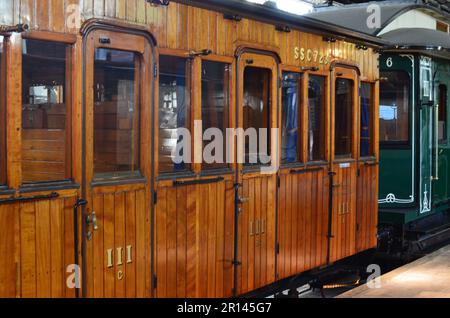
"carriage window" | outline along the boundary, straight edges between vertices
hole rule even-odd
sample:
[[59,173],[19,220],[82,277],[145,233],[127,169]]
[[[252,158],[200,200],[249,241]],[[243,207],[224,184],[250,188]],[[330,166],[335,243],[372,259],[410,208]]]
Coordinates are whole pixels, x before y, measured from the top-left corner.
[[22,98],[23,102],[22,109],[22,175],[24,184],[69,180],[71,176],[70,161],[70,126],[69,116],[70,112],[69,83],[70,73],[68,59],[69,46],[65,44],[32,40],[23,40]]
[[283,73],[282,92],[282,163],[293,163],[299,161],[299,153],[300,149],[299,144],[300,139],[299,136],[299,118],[302,95],[301,85],[302,79],[302,74],[290,72]]
[[354,81],[347,79],[339,78],[336,79],[335,114],[335,153],[336,157],[340,157],[347,158],[352,156],[352,125],[354,97]]
[[[183,142],[183,137],[177,133],[178,128],[190,128],[190,63],[188,59],[170,56],[160,56],[159,105],[159,171],[162,173],[182,172],[190,169],[190,164],[181,160],[177,160],[173,156],[177,148],[177,144]],[[180,150],[179,156],[184,157],[183,150]]]
[[408,73],[400,71],[381,72],[380,91],[380,139],[381,145],[392,144],[406,144],[409,142],[410,120],[410,101],[411,81]]
[[[253,137],[251,132],[245,139],[245,166],[268,164],[270,163],[270,137],[270,105],[271,71],[267,69],[252,67],[246,67],[244,74],[244,84],[243,127],[246,132],[253,131]],[[265,131],[267,134],[260,134],[261,131]]]
[[325,87],[325,77],[310,75],[309,79],[308,100],[309,121],[308,124],[308,157],[309,161],[318,161],[325,160],[325,144],[326,120],[325,113],[326,115],[325,94],[326,96]]
[[448,102],[447,98],[448,98],[447,86],[442,84],[443,85],[439,85],[439,117],[438,121],[439,127],[438,126],[439,132],[439,140],[440,142],[444,142],[447,138],[447,129],[448,113],[447,115]]
[[6,182],[6,140],[5,136],[6,132],[5,121],[6,89],[6,80],[5,65],[4,42],[4,37],[0,35],[0,185],[4,185]]
[[374,155],[373,138],[373,109],[374,103],[373,96],[373,85],[369,83],[362,83],[361,88],[361,120],[360,143],[360,153],[361,157],[368,157]]
[[108,49],[96,49],[94,67],[94,174],[96,179],[111,179],[136,177],[140,175],[139,168],[139,158],[140,154],[139,141],[140,122],[139,117],[140,108],[139,75],[139,56],[132,52]]
[[[230,65],[222,63],[209,61],[202,61],[202,114],[203,134],[209,129],[217,129],[221,131],[223,137],[226,137],[226,129],[229,128],[229,79]],[[207,170],[212,169],[227,168],[226,153],[226,144],[223,138],[219,138],[214,134],[209,140],[204,142],[204,160],[203,169]],[[221,154],[216,153],[220,147]]]

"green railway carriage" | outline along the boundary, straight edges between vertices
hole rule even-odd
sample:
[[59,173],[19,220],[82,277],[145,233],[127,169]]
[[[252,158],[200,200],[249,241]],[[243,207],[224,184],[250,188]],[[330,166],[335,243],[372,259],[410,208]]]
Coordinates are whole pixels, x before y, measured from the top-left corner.
[[[380,65],[380,235],[382,248],[394,248],[398,251],[409,252],[421,249],[449,237],[450,219],[448,212],[450,207],[450,173],[449,169],[450,149],[448,88],[450,84],[450,55],[446,51],[445,41],[449,42],[450,36],[440,32],[423,29],[414,29],[414,37],[408,36],[406,30],[399,30],[386,33],[384,37],[398,43],[402,37],[401,44],[387,49],[381,57]],[[416,38],[421,38],[427,44],[418,42]]]

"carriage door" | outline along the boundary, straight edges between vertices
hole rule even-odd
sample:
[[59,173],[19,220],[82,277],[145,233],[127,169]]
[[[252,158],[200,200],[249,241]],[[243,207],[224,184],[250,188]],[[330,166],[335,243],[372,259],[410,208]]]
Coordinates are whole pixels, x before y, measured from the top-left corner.
[[358,168],[356,159],[357,155],[357,116],[359,112],[357,108],[359,95],[358,92],[359,85],[358,80],[358,76],[355,70],[346,68],[336,68],[334,71],[333,90],[332,125],[332,164],[331,169],[333,177],[332,188],[332,210],[330,244],[330,262],[334,262],[352,255],[355,253],[356,219],[356,190],[357,172]]
[[271,157],[275,158],[276,154],[272,153],[277,147],[277,140],[272,140],[270,128],[276,127],[277,115],[277,78],[278,70],[277,63],[273,57],[254,54],[245,53],[240,56],[239,69],[238,126],[246,131],[245,136],[238,136],[242,146],[242,152],[238,151],[243,164],[239,164],[238,179],[241,186],[239,190],[239,208],[237,242],[238,248],[237,259],[239,265],[237,269],[237,294],[243,294],[272,283],[275,279],[275,256],[276,196],[277,186],[276,171],[270,171]]
[[83,295],[89,297],[150,297],[150,201],[150,142],[151,124],[150,112],[151,106],[150,99],[153,80],[149,71],[152,60],[152,48],[146,39],[140,36],[101,30],[95,30],[88,34],[85,61],[86,65],[85,135],[84,172],[83,193],[88,202],[84,215],[83,233],[84,241]]
[[434,127],[433,123],[435,115],[435,103],[433,100],[433,76],[431,66],[431,59],[427,57],[421,57],[420,61],[421,77],[420,84],[421,82],[420,90],[421,102],[419,112],[419,127],[418,131],[420,132],[420,165],[419,163],[420,173],[419,195],[420,213],[422,214],[430,212],[432,207],[432,191],[434,190],[432,186],[433,176],[433,159],[434,155],[433,150],[435,147],[433,127]]

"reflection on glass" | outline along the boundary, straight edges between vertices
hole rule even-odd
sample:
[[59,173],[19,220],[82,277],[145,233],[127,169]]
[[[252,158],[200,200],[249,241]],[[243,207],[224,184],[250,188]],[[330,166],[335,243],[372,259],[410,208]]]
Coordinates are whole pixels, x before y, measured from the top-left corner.
[[30,183],[56,181],[61,181],[70,178],[70,164],[69,160],[70,150],[70,137],[67,132],[67,100],[66,84],[67,58],[66,53],[69,47],[65,44],[33,40],[23,40],[22,97],[22,174],[24,183]]
[[[229,65],[223,63],[208,61],[202,61],[202,115],[203,133],[211,128],[219,129],[222,133],[224,139],[226,135],[226,129],[229,128]],[[203,164],[203,169],[211,169],[226,168],[226,144],[223,139],[219,140],[214,139],[210,141],[204,141],[204,149],[209,143],[222,143],[222,156],[212,152],[213,158],[209,162]]]
[[309,80],[308,107],[309,114],[308,143],[308,156],[309,161],[318,161],[325,160],[325,134],[326,130],[325,105],[325,77],[310,75]]
[[299,115],[302,96],[301,95],[302,91],[301,88],[302,74],[290,72],[283,73],[282,90],[282,163],[293,163],[299,161]]
[[411,86],[409,74],[401,71],[391,71],[387,72],[382,72],[381,75],[382,81],[380,81],[380,140],[382,144],[391,143],[400,143],[404,144],[409,142],[410,120],[410,88]]
[[94,65],[94,171],[96,179],[105,179],[126,178],[139,176],[139,91],[137,70],[139,69],[139,58],[135,53],[117,50],[105,49],[96,49]]
[[[260,160],[265,159],[270,155],[270,109],[269,109],[271,97],[270,93],[271,81],[271,71],[267,69],[252,67],[247,67],[244,72],[244,94],[243,117],[243,125],[244,131],[252,127],[258,136],[255,143],[247,136],[245,140],[245,165],[256,165],[267,164],[266,160]],[[259,132],[261,128],[266,130],[265,140],[261,140]]]
[[335,106],[335,155],[338,157],[351,157],[352,153],[352,124],[353,102],[353,94],[354,84],[352,80],[341,78],[336,79]]
[[373,85],[369,83],[362,83],[361,88],[361,120],[360,143],[360,153],[361,157],[366,157],[374,155],[373,150],[373,92]]
[[[190,63],[188,59],[171,56],[160,56],[159,105],[159,171],[163,173],[182,172],[188,170],[190,167],[189,163],[182,162],[178,164],[173,156],[178,143],[183,141],[183,137],[178,135],[177,128],[190,128],[190,88],[189,77]],[[182,157],[183,152],[179,153]]]

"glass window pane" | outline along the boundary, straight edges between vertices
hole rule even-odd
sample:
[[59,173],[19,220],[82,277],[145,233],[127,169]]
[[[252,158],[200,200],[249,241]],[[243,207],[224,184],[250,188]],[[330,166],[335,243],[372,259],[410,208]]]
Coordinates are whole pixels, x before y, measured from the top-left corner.
[[397,143],[405,144],[409,142],[410,120],[410,96],[411,89],[410,78],[408,73],[400,71],[381,72],[382,81],[380,81],[380,140],[382,144],[391,143]]
[[[254,136],[246,136],[245,141],[245,165],[254,165],[269,164],[260,159],[266,159],[270,154],[270,107],[271,94],[270,90],[271,86],[271,71],[267,69],[252,67],[247,67],[244,72],[244,94],[243,117],[243,127],[246,132],[250,128],[254,132]],[[266,131],[265,140],[260,140],[260,128]]]
[[366,157],[374,155],[373,148],[373,90],[373,85],[369,83],[362,83],[361,88],[361,122],[360,143],[360,147],[361,157]]
[[[186,162],[176,163],[177,159],[172,156],[177,147],[177,144],[183,141],[183,137],[178,135],[177,128],[190,128],[190,85],[189,81],[190,77],[190,63],[188,59],[171,56],[160,56],[159,105],[159,172],[164,173],[181,172],[190,170],[190,164]],[[180,157],[184,154],[181,150]]]
[[5,66],[4,43],[4,37],[0,35],[0,185],[4,185],[6,182],[6,151],[5,136],[6,132],[5,117],[5,103],[6,81]]
[[309,76],[308,109],[309,113],[308,146],[308,153],[309,161],[318,161],[325,160],[325,147],[326,141],[325,137],[326,129],[326,107],[325,102],[326,90],[326,78],[324,77],[311,75]]
[[338,157],[351,157],[352,153],[352,120],[354,88],[354,82],[348,79],[338,78],[336,80],[335,113],[335,155]]
[[68,79],[67,68],[67,57],[68,45],[59,43],[30,40],[23,40],[22,95],[23,93],[22,118],[22,174],[24,184],[30,183],[56,181],[62,181],[70,178],[70,134],[68,130],[66,117],[68,113],[67,106],[68,98],[66,88]]
[[447,112],[448,104],[448,97],[447,86],[442,84],[443,85],[439,85],[439,113],[438,126],[439,140],[440,142],[444,142],[447,138],[447,126],[448,116]]
[[203,169],[212,169],[225,168],[228,166],[226,162],[226,145],[225,140],[226,134],[226,130],[229,126],[229,65],[223,63],[207,61],[202,61],[202,114],[203,134],[210,128],[221,130],[223,139],[216,141],[214,136],[211,141],[204,141],[204,151],[209,144],[214,145],[222,144],[221,150],[223,154],[216,153],[216,150],[212,151],[206,151],[206,153],[211,154],[211,158],[203,158],[207,163],[203,163]]
[[293,163],[299,161],[300,141],[299,136],[299,116],[302,97],[302,89],[301,85],[303,76],[300,73],[287,72],[283,73],[282,92],[282,163]]
[[139,143],[139,112],[140,108],[138,72],[139,68],[139,56],[132,52],[108,49],[96,49],[94,65],[94,174],[96,179],[109,179],[134,177],[139,176],[139,158],[140,154]]

